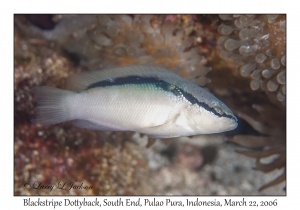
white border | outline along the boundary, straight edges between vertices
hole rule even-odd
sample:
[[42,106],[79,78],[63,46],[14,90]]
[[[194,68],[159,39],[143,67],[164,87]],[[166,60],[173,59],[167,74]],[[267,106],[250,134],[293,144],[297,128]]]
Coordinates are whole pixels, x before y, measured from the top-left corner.
[[[178,1],[163,0],[140,1],[117,0],[111,1],[83,1],[79,6],[73,1],[59,1],[55,0],[47,1],[25,1],[12,1],[1,4],[1,16],[0,20],[1,30],[0,36],[1,48],[1,84],[0,88],[1,106],[1,152],[0,165],[1,163],[0,205],[1,209],[17,207],[18,209],[23,208],[23,199],[27,197],[13,197],[13,190],[13,117],[14,115],[13,104],[13,13],[152,13],[169,13],[173,14],[180,13],[215,13],[213,14],[226,13],[287,13],[287,65],[288,69],[287,78],[288,83],[287,88],[287,140],[287,197],[244,197],[248,200],[258,200],[256,201],[278,198],[278,208],[285,208],[299,206],[299,201],[298,194],[300,187],[298,178],[300,173],[299,166],[299,134],[295,132],[299,131],[299,103],[300,91],[299,81],[300,77],[299,72],[299,35],[299,23],[298,6],[287,1],[261,0],[242,1],[238,0],[220,0],[208,1],[200,0],[192,1],[188,0]],[[44,198],[62,200],[66,198],[75,199],[75,197],[41,197]],[[204,196],[200,200],[213,200],[215,197]],[[185,197],[172,197],[172,199],[178,199],[185,200]],[[217,200],[222,200],[229,197],[216,197]],[[242,197],[233,197],[234,200],[242,199]],[[122,207],[122,209],[133,209],[130,207]],[[219,209],[219,207],[210,207],[210,209]],[[159,197],[159,199],[165,199],[168,197]],[[94,197],[88,197],[90,201]],[[245,207],[239,207],[239,209],[245,209]],[[264,209],[270,209],[270,207],[264,207]],[[67,206],[63,209],[69,209]],[[157,209],[162,209],[166,206]],[[32,197],[36,199],[39,197]]]

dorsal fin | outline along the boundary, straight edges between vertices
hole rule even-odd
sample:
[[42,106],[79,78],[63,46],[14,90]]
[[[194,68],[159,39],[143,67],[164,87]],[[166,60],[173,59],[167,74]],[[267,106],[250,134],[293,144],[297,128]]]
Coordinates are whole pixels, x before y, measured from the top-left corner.
[[161,79],[167,79],[165,80],[171,79],[175,81],[182,80],[183,78],[176,74],[162,67],[151,65],[131,65],[129,66],[113,67],[100,70],[96,70],[84,72],[70,76],[67,80],[67,89],[74,91],[81,91],[86,89],[90,85],[94,83],[106,80],[133,75],[144,77],[155,77]]

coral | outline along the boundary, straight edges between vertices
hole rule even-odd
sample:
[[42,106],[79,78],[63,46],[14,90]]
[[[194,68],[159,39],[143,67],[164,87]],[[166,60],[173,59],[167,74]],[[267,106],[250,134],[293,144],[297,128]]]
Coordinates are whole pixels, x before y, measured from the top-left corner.
[[[146,193],[142,187],[143,176],[147,176],[147,167],[145,167],[145,159],[137,146],[129,142],[123,144],[113,144],[107,142],[112,142],[115,139],[108,136],[102,135],[95,135],[95,132],[83,131],[79,131],[71,127],[64,126],[63,128],[55,127],[45,130],[39,127],[32,125],[25,124],[16,126],[15,135],[16,135],[15,144],[15,187],[14,189],[15,195],[133,195]],[[93,187],[86,189],[74,189],[68,190],[70,186],[69,182],[74,182],[79,186],[82,182],[84,186]],[[46,189],[38,188],[38,184],[33,183],[41,183],[41,185],[52,185],[56,187],[51,191]],[[116,140],[127,138],[122,136],[114,136]],[[65,182],[64,190],[57,188]],[[25,188],[24,183],[28,183]]]
[[[164,154],[171,158],[171,163],[162,165],[154,170],[151,170],[149,181],[153,189],[153,195],[283,195],[286,193],[280,189],[281,186],[277,186],[270,189],[259,192],[257,190],[262,184],[270,181],[277,174],[264,174],[251,169],[254,160],[242,155],[235,153],[234,145],[227,142],[222,142],[222,135],[217,134],[215,135],[202,135],[191,138],[184,137],[179,139],[174,139],[172,143],[167,148]],[[200,164],[202,164],[200,169]]]
[[61,45],[70,53],[77,54],[81,59],[81,64],[88,67],[89,69],[120,65],[126,65],[135,63],[142,64],[153,64],[166,67],[197,83],[202,86],[211,81],[204,76],[212,69],[204,65],[208,62],[201,54],[202,48],[200,47],[196,37],[186,35],[194,30],[190,16],[182,16],[183,21],[178,21],[179,18],[168,16],[163,19],[163,16],[156,17],[149,15],[137,15],[133,16],[125,15],[81,15],[79,16],[63,16],[58,24],[52,32],[45,32],[45,36]]
[[218,28],[219,33],[222,35],[218,40],[218,45],[221,50],[220,56],[225,59],[231,59],[235,65],[239,66],[238,69],[242,76],[251,77],[250,87],[254,90],[261,89],[271,92],[275,92],[279,101],[284,101],[286,93],[286,15],[219,15],[222,23]]
[[177,164],[185,168],[192,170],[197,169],[201,167],[204,161],[203,159],[203,155],[201,154],[201,150],[193,145],[191,144],[187,144],[187,143],[182,145],[176,150],[178,150],[176,153],[176,160]]

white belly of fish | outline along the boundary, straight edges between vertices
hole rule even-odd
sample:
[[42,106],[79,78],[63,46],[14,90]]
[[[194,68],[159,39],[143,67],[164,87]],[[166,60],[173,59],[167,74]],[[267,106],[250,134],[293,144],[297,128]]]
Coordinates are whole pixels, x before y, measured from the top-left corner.
[[[178,98],[171,93],[162,90],[152,89],[148,87],[141,87],[137,86],[133,87],[129,85],[121,88],[119,87],[95,88],[87,91],[71,95],[66,99],[67,106],[70,110],[70,116],[74,119],[86,120],[98,124],[99,128],[103,127],[107,130],[128,130],[140,132],[151,129],[164,124],[172,112],[178,112],[181,110],[176,110],[180,105]],[[78,127],[84,127],[86,126],[81,126]]]

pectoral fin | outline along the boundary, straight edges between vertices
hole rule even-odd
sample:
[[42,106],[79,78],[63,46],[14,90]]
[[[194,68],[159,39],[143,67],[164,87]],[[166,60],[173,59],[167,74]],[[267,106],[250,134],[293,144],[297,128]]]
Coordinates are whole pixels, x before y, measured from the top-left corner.
[[[166,135],[161,132],[163,130],[167,130],[166,128],[171,124],[175,122],[180,115],[179,113],[171,111],[166,121],[161,125],[155,126],[148,129],[147,128],[147,132],[145,133],[148,137],[156,139],[161,138],[169,138],[181,136],[180,135],[176,133],[169,135],[171,134],[166,134]],[[158,134],[151,134],[153,133],[160,133]]]

